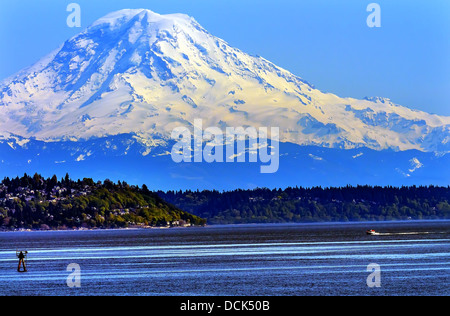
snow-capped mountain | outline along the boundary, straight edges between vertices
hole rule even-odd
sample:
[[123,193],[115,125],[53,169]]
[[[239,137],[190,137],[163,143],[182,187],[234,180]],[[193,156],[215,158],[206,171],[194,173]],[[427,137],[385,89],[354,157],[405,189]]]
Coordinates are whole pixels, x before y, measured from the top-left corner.
[[[333,94],[321,92],[306,81],[261,57],[248,55],[209,33],[192,18],[182,14],[162,15],[141,9],[114,12],[100,19],[34,65],[0,83],[0,172],[2,176],[13,176],[37,172],[49,176],[56,174],[63,176],[68,171],[73,178],[91,177],[98,180],[108,178],[138,184],[145,183],[152,189],[227,189],[305,185],[339,186],[350,184],[394,185],[428,184],[448,185],[450,177],[450,117],[438,116],[400,106],[385,98],[341,98]],[[261,175],[259,165],[248,163],[222,164],[175,164],[169,153],[174,143],[170,136],[174,127],[191,127],[195,119],[203,119],[203,127],[276,127],[280,129],[280,154],[279,169],[275,174]]]
[[450,117],[437,116],[399,106],[384,98],[368,98],[361,100],[340,97],[319,91],[306,81],[261,57],[250,56],[209,33],[194,19],[182,14],[160,15],[148,10],[139,9],[114,12],[102,18],[31,67],[0,83],[0,135],[5,140],[13,138],[26,142],[30,138],[46,142],[86,140],[95,138],[130,134],[151,151],[155,147],[168,144],[170,133],[176,126],[190,126],[197,117],[203,119],[205,126],[255,126],[280,127],[280,141],[293,144],[346,149],[365,147],[376,150],[393,149],[397,151],[414,150],[445,153],[450,151]]

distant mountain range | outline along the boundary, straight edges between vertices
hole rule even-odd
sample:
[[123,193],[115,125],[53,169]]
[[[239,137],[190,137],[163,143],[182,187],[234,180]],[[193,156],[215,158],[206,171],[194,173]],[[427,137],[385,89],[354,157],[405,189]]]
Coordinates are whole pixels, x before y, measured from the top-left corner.
[[[155,188],[228,188],[301,184],[305,185],[386,184],[449,184],[450,117],[434,115],[400,106],[385,98],[374,97],[361,100],[340,97],[317,90],[311,84],[261,57],[248,55],[209,33],[194,19],[183,14],[160,15],[148,10],[139,9],[114,12],[100,19],[34,65],[0,83],[0,172],[6,175],[19,174],[24,172],[61,173],[69,172],[76,176],[109,177],[147,184],[149,179],[158,179]],[[279,173],[266,177],[254,172],[251,164],[224,164],[220,166],[204,164],[174,164],[170,158],[170,131],[179,126],[191,127],[196,118],[203,118],[204,126],[229,127],[279,127],[282,145]]]

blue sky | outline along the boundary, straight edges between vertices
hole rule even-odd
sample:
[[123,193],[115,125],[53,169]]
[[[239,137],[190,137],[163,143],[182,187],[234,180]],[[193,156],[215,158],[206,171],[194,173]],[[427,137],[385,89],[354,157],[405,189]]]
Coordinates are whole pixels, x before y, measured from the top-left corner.
[[[80,0],[76,1],[52,0],[0,0],[0,79],[4,79],[41,58],[94,21],[112,11],[128,8],[146,8],[162,14],[171,13],[184,13],[192,16],[208,31],[247,53],[262,56],[310,82],[322,91],[334,93],[343,97],[381,96],[390,98],[398,104],[442,115],[450,115],[450,0],[376,0],[381,8],[381,28],[370,28],[365,24],[368,14],[365,7],[375,0],[257,0]],[[65,8],[72,2],[78,3],[82,10],[82,28],[69,28],[66,24],[68,13]]]

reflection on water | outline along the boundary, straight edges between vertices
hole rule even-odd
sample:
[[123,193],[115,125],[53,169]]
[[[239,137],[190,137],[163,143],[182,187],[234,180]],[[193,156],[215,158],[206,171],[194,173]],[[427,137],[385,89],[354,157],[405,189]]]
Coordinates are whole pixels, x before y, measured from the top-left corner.
[[[450,260],[450,221],[408,222],[389,223],[266,225],[220,226],[197,228],[162,230],[142,230],[0,233],[0,294],[5,295],[448,295]],[[381,266],[382,287],[378,288],[367,288],[367,266],[375,262]],[[69,288],[66,283],[69,273],[66,269],[72,262],[81,266],[81,288]],[[28,273],[17,274],[16,249],[28,249]],[[364,233],[368,228],[377,230],[381,235],[369,236]]]

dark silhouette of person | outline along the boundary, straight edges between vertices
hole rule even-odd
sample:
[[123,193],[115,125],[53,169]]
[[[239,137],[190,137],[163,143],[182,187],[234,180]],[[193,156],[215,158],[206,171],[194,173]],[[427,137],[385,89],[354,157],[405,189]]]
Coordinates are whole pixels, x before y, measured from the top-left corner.
[[22,272],[20,271],[21,263],[23,266],[23,271],[26,272],[27,270],[25,265],[25,261],[24,260],[25,256],[22,251],[21,251],[18,256],[19,259],[18,272]]

